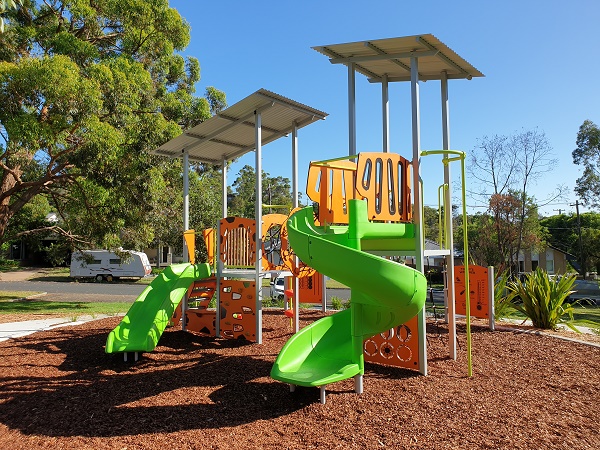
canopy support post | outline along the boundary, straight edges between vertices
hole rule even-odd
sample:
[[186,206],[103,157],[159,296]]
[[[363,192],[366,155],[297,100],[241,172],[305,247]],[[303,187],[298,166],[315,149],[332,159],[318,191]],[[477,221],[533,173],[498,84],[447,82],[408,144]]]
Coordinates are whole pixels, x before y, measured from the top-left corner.
[[262,233],[262,117],[260,111],[255,111],[255,170],[256,180],[255,189],[256,195],[255,216],[256,228],[255,239],[256,251],[255,274],[255,306],[256,328],[256,344],[262,344],[262,303],[261,299],[262,291],[261,287],[262,243],[261,235]]

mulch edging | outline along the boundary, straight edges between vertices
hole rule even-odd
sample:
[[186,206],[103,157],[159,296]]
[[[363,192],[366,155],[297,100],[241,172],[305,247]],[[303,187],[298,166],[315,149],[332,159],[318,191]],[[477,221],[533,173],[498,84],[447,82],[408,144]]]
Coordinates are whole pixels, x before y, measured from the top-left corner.
[[[291,449],[321,447],[352,449],[378,448],[445,449],[457,448],[576,449],[600,448],[597,408],[600,403],[600,348],[570,341],[553,339],[543,334],[498,331],[472,326],[474,377],[467,377],[465,327],[458,324],[458,361],[448,359],[446,326],[429,324],[427,344],[429,375],[425,378],[414,371],[367,364],[362,395],[354,394],[352,379],[327,386],[327,404],[319,404],[319,390],[299,388],[292,395],[287,386],[268,377],[274,359],[291,334],[289,321],[281,312],[267,311],[263,315],[263,345],[209,338],[173,329],[166,331],[154,352],[144,354],[138,363],[124,363],[121,355],[106,355],[102,349],[108,333],[121,319],[117,317],[51,330],[0,343],[0,449],[103,449],[208,448],[221,449],[264,448]],[[322,317],[321,312],[301,311],[301,326]]]

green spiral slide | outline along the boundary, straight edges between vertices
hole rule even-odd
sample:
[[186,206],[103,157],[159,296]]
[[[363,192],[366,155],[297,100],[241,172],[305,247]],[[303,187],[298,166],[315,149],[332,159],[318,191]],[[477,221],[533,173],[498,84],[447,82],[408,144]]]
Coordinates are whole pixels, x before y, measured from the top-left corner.
[[195,280],[211,277],[211,268],[209,264],[195,264],[184,263],[167,266],[140,295],[133,304],[118,326],[110,332],[107,338],[105,353],[146,352],[154,350],[163,332],[182,298]]
[[289,219],[287,225],[290,244],[297,256],[308,265],[351,288],[351,308],[323,318],[307,326],[291,337],[279,354],[270,373],[272,378],[293,385],[322,387],[328,384],[364,374],[363,340],[406,322],[423,308],[426,298],[426,279],[423,274],[407,266],[364,252],[367,248],[407,250],[415,244],[414,228],[412,224],[372,223],[368,221],[366,200],[349,200],[349,226],[315,227],[312,207],[303,208]]

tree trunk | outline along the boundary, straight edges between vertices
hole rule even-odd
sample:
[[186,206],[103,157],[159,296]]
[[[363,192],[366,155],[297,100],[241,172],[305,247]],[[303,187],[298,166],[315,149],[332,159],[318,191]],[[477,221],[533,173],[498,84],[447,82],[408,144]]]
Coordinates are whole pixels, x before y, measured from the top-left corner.
[[15,167],[12,173],[4,170],[2,181],[0,188],[0,243],[4,242],[4,238],[8,226],[8,222],[15,212],[11,210],[10,205],[11,195],[6,195],[6,193],[12,190],[17,183],[17,178],[14,176],[20,177],[22,173],[20,167]]

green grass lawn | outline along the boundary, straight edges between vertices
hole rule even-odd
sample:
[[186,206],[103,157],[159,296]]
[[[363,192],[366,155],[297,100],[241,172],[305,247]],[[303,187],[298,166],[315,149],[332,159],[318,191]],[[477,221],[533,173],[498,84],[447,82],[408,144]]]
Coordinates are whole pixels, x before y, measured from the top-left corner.
[[34,296],[37,295],[42,294],[42,292],[32,291],[0,291],[0,302],[10,301]]
[[128,312],[132,302],[53,302],[38,300],[10,301],[0,300],[0,314],[62,314],[69,316],[92,315],[92,316],[105,314],[108,315],[114,315]]
[[579,306],[575,307],[574,318],[577,321],[589,321],[594,323],[598,326],[600,326],[600,306]]

